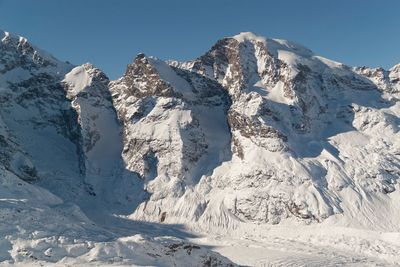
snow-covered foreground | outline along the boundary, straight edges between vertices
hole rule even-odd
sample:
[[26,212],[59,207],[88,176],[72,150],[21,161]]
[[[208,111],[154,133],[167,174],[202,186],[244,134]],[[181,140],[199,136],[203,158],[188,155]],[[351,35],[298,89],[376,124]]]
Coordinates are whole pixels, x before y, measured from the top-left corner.
[[[204,226],[197,224],[178,225],[156,224],[127,220],[122,217],[117,218],[109,217],[100,224],[109,231],[129,236],[136,228],[142,234],[153,237],[166,235],[181,239],[195,247],[206,247],[226,257],[235,264],[242,266],[400,266],[400,232],[388,232],[381,230],[374,230],[344,226],[344,224],[351,225],[357,223],[344,220],[340,214],[323,223],[307,225],[303,223],[294,221],[288,222],[278,225],[259,225],[244,223],[239,223],[235,229],[211,229],[204,231]],[[385,229],[385,225],[376,227],[380,229]],[[103,220],[107,216],[99,215]],[[184,266],[193,266],[191,263]]]
[[[400,232],[386,232],[382,230],[372,230],[343,226],[357,223],[342,219],[340,215],[334,216],[323,223],[307,225],[297,221],[290,221],[277,225],[260,225],[241,223],[237,224],[235,229],[211,229],[205,232],[202,224],[175,225],[131,220],[128,216],[112,214],[112,210],[118,208],[108,203],[98,202],[89,197],[76,202],[80,203],[80,207],[71,202],[67,203],[46,190],[23,181],[4,170],[0,180],[0,219],[0,265],[33,266],[211,266],[232,266],[236,264],[246,266],[398,266],[400,262]],[[377,229],[385,229],[386,225],[377,225]]]
[[240,265],[257,266],[399,266],[400,262],[399,252],[400,248],[400,233],[370,231],[351,228],[315,226],[273,226],[262,230],[258,227],[249,227],[245,233],[237,232],[234,237],[221,236],[207,237],[197,240],[201,244],[205,244],[213,246],[215,250]]
[[[180,225],[166,225],[132,221],[122,217],[108,217],[103,214],[96,214],[104,220],[99,221],[96,226],[84,225],[77,226],[75,221],[68,221],[69,228],[66,232],[64,223],[70,215],[64,218],[41,207],[31,209],[42,209],[46,216],[40,219],[39,215],[31,210],[21,218],[15,217],[15,221],[21,233],[15,240],[15,233],[0,242],[0,258],[6,267],[10,261],[17,266],[177,266],[232,266],[236,264],[243,266],[400,266],[400,233],[375,231],[328,225],[283,225],[267,226],[243,224],[233,231],[207,234],[191,231]],[[53,232],[46,230],[30,230],[26,232],[21,229],[26,222],[31,227],[35,225],[45,225],[53,227]],[[2,200],[3,207],[5,202],[17,204],[17,200]],[[56,227],[58,220],[64,221],[62,226]],[[209,251],[208,249],[226,257],[225,261],[219,255]],[[84,216],[75,209],[75,216]],[[78,234],[76,226],[84,232]],[[2,208],[1,215],[6,214]]]
[[206,266],[230,266],[234,264],[249,266],[398,266],[400,262],[400,232],[388,232],[340,226],[344,222],[339,218],[333,218],[325,223],[307,225],[297,222],[275,225],[238,224],[236,229],[201,231],[202,225],[175,225],[135,221],[123,216],[118,216],[108,213],[112,206],[93,202],[89,198],[79,203],[87,203],[80,208],[72,203],[67,204],[57,197],[45,190],[22,181],[11,174],[3,173],[1,180],[0,195],[4,198],[0,199],[0,259],[1,265],[34,266]]

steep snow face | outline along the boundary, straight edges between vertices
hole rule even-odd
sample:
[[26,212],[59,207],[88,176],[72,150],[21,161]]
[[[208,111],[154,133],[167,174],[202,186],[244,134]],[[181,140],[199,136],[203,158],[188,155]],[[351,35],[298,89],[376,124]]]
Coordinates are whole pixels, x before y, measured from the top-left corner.
[[77,112],[77,122],[80,128],[80,143],[83,160],[85,182],[91,189],[90,193],[94,195],[109,190],[110,182],[117,173],[121,174],[122,162],[121,163],[122,141],[122,131],[117,118],[117,115],[112,103],[111,95],[108,89],[109,80],[104,73],[90,64],[84,64],[84,65],[76,67],[66,74],[63,82],[67,96],[71,101],[72,108]]
[[[88,64],[84,64],[84,65],[73,68],[70,72],[65,75],[65,79],[64,80],[67,84],[68,86],[67,91],[69,96],[71,97],[75,97],[82,91],[88,87],[92,82],[93,78],[91,74],[95,72],[94,68],[92,65]],[[106,81],[109,80],[105,77],[103,77],[103,80]],[[105,81],[104,83],[102,87],[103,87],[107,85]]]

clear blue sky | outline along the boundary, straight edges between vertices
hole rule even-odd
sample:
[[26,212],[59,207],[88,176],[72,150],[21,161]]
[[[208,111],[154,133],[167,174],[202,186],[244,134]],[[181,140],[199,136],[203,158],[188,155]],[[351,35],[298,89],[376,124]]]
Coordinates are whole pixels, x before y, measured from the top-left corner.
[[388,68],[400,62],[400,0],[278,0],[274,1],[238,0],[170,0],[136,0],[0,0],[0,28],[26,37],[33,43],[63,60],[68,60],[75,64],[90,62],[104,70],[110,78],[119,78],[137,53],[142,52],[164,59],[175,59],[182,60],[195,58],[205,52],[220,38],[233,35],[243,31],[251,31],[264,36],[291,40],[303,44],[318,54],[351,65],[381,66]]

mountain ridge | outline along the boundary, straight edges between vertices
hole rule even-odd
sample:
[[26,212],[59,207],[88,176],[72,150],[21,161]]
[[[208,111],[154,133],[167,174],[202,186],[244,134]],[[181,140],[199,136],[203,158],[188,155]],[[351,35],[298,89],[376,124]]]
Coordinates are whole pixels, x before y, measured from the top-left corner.
[[[7,188],[0,191],[10,199],[29,198],[32,205],[45,211],[36,213],[37,227],[50,243],[51,236],[43,229],[46,213],[59,214],[77,231],[81,231],[99,244],[117,236],[124,239],[128,223],[139,222],[166,225],[184,225],[201,232],[227,232],[249,225],[323,225],[335,227],[355,227],[381,231],[399,231],[400,219],[397,215],[399,192],[400,161],[399,157],[400,69],[398,64],[389,70],[380,68],[350,67],[313,54],[311,50],[284,40],[264,38],[248,32],[221,39],[202,56],[187,62],[165,61],[139,53],[120,78],[111,82],[104,72],[89,63],[77,66],[62,62],[34,47],[24,38],[0,31],[1,40],[0,47],[0,128],[2,184],[21,185],[24,189]],[[28,222],[21,219],[21,230],[8,230],[7,246],[18,247],[17,237],[27,240],[35,238],[24,234],[33,230]],[[24,255],[16,249],[2,257],[12,262],[22,262],[31,256],[45,260],[40,248],[25,248],[29,253]],[[205,264],[208,259],[229,265],[229,260],[202,247],[196,264]],[[144,242],[163,255],[165,248],[147,235],[141,235]],[[92,249],[85,240],[81,240],[75,245],[85,247],[75,257],[85,259]],[[22,218],[18,212],[0,207],[0,213]],[[53,254],[55,262],[72,253],[64,251]],[[17,210],[24,206],[9,200],[5,200]],[[182,247],[179,251],[187,256],[192,253]],[[56,232],[64,227],[62,221],[54,221],[59,227]],[[188,260],[184,257],[175,259],[178,264]],[[185,241],[180,235],[178,241],[168,240],[175,244]],[[153,260],[151,255],[146,258],[146,265]],[[110,227],[110,222],[117,222],[118,227]],[[130,246],[125,238],[121,246]],[[129,263],[135,260],[125,253]],[[66,216],[70,210],[75,218]],[[101,261],[101,254],[94,259]]]

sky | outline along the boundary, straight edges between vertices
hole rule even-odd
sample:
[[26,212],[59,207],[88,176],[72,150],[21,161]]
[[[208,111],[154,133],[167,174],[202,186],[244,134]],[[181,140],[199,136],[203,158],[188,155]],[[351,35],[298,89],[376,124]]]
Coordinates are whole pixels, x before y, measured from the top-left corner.
[[263,0],[132,0],[0,0],[0,29],[24,36],[34,44],[62,60],[78,65],[89,62],[101,69],[112,79],[116,79],[124,73],[126,66],[140,52],[163,59],[187,60],[196,58],[204,53],[219,39],[245,31],[250,31],[267,37],[285,39],[299,43],[309,48],[319,55],[353,66],[381,66],[387,69],[400,62],[400,0],[279,0],[273,1]]

